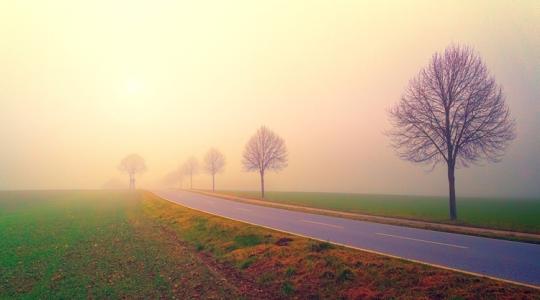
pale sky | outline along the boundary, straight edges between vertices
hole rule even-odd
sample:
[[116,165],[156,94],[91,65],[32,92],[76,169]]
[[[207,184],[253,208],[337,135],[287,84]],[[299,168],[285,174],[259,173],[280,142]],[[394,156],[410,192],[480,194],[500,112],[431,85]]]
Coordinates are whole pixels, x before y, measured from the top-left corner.
[[[434,170],[399,160],[390,148],[388,139],[383,133],[389,126],[387,110],[398,101],[409,80],[428,62],[432,54],[453,43],[467,44],[475,48],[505,91],[507,102],[517,122],[518,136],[501,162],[457,170],[457,195],[521,196],[539,197],[540,191],[540,1],[141,1],[7,0],[0,3],[0,189],[41,189],[98,188],[110,178],[128,179],[115,168],[125,155],[135,152],[147,159],[148,171],[138,180],[142,186],[152,186],[191,155],[201,158],[211,146],[220,149],[228,160],[225,172],[217,177],[217,189],[258,189],[257,173],[243,173],[240,162],[243,146],[260,125],[266,125],[284,138],[289,150],[289,168],[267,177],[267,190],[316,191],[415,194],[447,194],[446,168],[441,164]],[[193,180],[196,188],[210,188],[210,176],[201,174]]]

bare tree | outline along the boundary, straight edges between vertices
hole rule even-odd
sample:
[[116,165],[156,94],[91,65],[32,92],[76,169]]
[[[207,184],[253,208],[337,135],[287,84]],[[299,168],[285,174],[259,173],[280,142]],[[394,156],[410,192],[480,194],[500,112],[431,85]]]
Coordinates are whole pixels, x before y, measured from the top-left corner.
[[193,176],[198,174],[199,167],[197,159],[194,157],[190,157],[184,164],[182,168],[183,169],[183,173],[189,176],[190,178],[190,189],[194,188],[193,187],[192,184],[193,180]]
[[224,155],[218,150],[214,148],[211,148],[207,153],[205,157],[205,169],[212,177],[212,190],[214,193],[215,189],[215,175],[223,171],[226,162],[225,159]]
[[242,162],[245,170],[248,171],[258,171],[260,175],[261,193],[261,198],[264,198],[265,193],[264,184],[264,175],[267,170],[274,171],[278,171],[286,167],[288,163],[288,155],[284,140],[266,127],[262,126],[258,130],[250,139],[246,145],[243,154]]
[[178,188],[182,188],[183,175],[184,175],[181,169],[177,169],[166,174],[162,179],[161,183],[165,186],[169,187],[173,187],[178,186]]
[[451,221],[457,219],[455,187],[455,167],[466,167],[481,161],[496,162],[500,160],[509,142],[515,138],[515,123],[506,104],[502,89],[497,84],[478,54],[471,48],[464,46],[450,46],[442,53],[435,53],[430,62],[415,78],[411,80],[399,103],[390,110],[390,118],[394,128],[389,133],[393,146],[401,158],[416,163],[432,164],[433,168],[440,162],[446,163],[449,186],[449,208]]
[[182,189],[184,181],[184,173],[180,166],[178,169],[172,173],[176,174],[175,178],[176,180],[176,184],[177,184],[179,189]]
[[135,175],[138,173],[142,173],[146,171],[146,166],[145,161],[142,157],[137,154],[130,154],[123,159],[118,167],[120,171],[128,174],[130,179],[129,186],[130,189],[135,189]]

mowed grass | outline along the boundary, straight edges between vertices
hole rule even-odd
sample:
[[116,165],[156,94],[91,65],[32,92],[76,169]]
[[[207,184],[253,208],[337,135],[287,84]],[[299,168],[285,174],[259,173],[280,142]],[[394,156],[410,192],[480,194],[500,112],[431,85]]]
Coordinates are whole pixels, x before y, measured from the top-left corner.
[[[360,194],[303,192],[272,192],[266,192],[264,201],[341,211],[411,219],[445,223],[449,223],[448,210],[448,197]],[[459,224],[498,229],[536,233],[540,233],[540,198],[523,199],[501,198],[483,198],[459,197],[457,201]],[[260,199],[260,193],[255,191],[219,191],[219,193],[256,199]]]
[[0,298],[55,298],[68,299],[91,298],[156,298],[180,295],[186,298],[224,297],[235,293],[219,285],[213,275],[185,249],[164,238],[156,228],[157,223],[143,213],[140,193],[88,191],[84,192],[0,192]]

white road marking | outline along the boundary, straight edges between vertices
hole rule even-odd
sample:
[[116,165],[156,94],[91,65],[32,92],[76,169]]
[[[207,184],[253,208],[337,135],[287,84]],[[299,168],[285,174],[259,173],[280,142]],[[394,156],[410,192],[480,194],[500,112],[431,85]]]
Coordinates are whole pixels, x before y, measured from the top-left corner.
[[378,235],[392,237],[400,239],[404,239],[409,240],[421,242],[434,244],[441,245],[458,248],[465,249],[469,248],[468,247],[459,245],[444,243],[426,240],[419,239],[407,237],[396,235],[381,233],[375,233]]
[[342,229],[344,229],[344,227],[339,225],[330,224],[319,222],[307,220],[302,219],[300,222],[310,223],[315,224],[322,225],[326,226],[331,227]]

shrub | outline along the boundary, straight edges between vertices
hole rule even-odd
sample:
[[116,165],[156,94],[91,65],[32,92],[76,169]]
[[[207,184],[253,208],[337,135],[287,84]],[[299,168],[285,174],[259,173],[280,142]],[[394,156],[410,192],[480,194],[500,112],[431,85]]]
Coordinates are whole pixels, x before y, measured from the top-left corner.
[[285,295],[289,296],[293,294],[295,290],[293,284],[289,281],[285,281],[287,282],[284,282],[281,288],[282,293]]
[[255,262],[256,258],[255,256],[251,256],[240,262],[239,267],[241,269],[245,269],[252,265]]
[[317,243],[312,243],[310,246],[310,250],[313,252],[322,252],[333,248],[335,247],[331,244],[327,242],[315,242]]
[[338,283],[339,282],[350,281],[354,279],[354,273],[349,269],[345,269],[341,271],[337,278]]
[[288,267],[285,272],[286,277],[289,278],[293,276],[295,273],[296,275],[296,270],[292,267]]
[[234,238],[235,244],[238,248],[242,248],[254,246],[262,243],[263,239],[260,235],[250,234],[248,235],[241,235],[237,236]]

